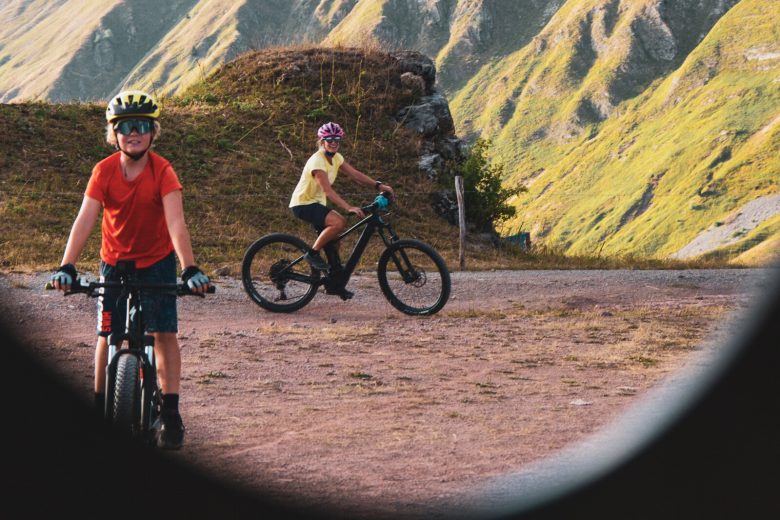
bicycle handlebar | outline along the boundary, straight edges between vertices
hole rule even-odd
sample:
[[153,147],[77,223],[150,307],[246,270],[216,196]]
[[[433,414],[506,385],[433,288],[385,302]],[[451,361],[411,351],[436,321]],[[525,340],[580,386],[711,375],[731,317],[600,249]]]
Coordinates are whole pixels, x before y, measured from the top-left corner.
[[[83,284],[80,279],[76,279],[69,291],[63,293],[66,296],[82,293],[92,297],[98,296],[95,289],[104,288],[111,288],[118,289],[122,288],[137,289],[148,289],[160,291],[176,291],[176,296],[195,296],[204,297],[203,293],[192,292],[186,283],[149,283],[130,281],[125,283],[118,281],[96,282],[90,282]],[[213,284],[207,288],[206,293],[213,294],[216,288]],[[47,282],[45,286],[45,290],[53,290],[54,286],[51,282]]]
[[388,192],[381,192],[374,200],[372,203],[368,205],[361,208],[364,213],[375,213],[379,209],[384,209],[388,207],[393,200],[392,195]]

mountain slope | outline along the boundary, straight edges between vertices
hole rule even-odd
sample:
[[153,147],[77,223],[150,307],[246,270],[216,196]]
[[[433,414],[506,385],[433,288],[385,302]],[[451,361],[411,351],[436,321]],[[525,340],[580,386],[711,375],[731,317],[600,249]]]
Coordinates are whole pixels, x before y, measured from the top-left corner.
[[160,94],[174,94],[203,79],[221,65],[243,52],[272,45],[319,41],[355,4],[355,0],[323,1],[318,4],[306,0],[173,0],[166,2],[151,0],[76,1],[10,0],[0,11],[6,23],[0,31],[0,102],[36,99],[59,101],[104,99],[128,84],[154,90]]
[[435,61],[439,72],[438,81],[446,92],[455,92],[487,62],[502,57],[524,46],[543,27],[564,1],[528,0],[521,2],[498,2],[490,0],[431,0],[423,2],[411,2],[404,0],[376,0],[369,2],[358,2],[354,9],[328,34],[323,43],[330,45],[352,45],[373,42],[393,48],[412,48],[432,57]]
[[[524,2],[497,2],[489,0],[427,0],[419,3],[406,0],[177,0],[161,3],[150,0],[115,0],[110,2],[61,0],[55,4],[41,0],[10,0],[0,13],[12,22],[0,31],[0,45],[6,45],[12,67],[5,67],[0,58],[0,102],[42,98],[55,101],[103,99],[128,83],[170,94],[177,93],[244,51],[272,46],[322,42],[347,46],[377,41],[381,47],[416,49],[436,59],[441,86],[450,93],[460,88],[485,61],[504,56],[526,45],[565,1],[528,0]],[[21,70],[35,84],[35,88],[13,76]],[[13,43],[20,32],[28,34],[25,41]],[[35,70],[46,70],[46,75],[32,75]]]
[[[674,254],[708,227],[722,220],[755,197],[779,192],[777,118],[780,94],[779,13],[766,11],[765,2],[745,0],[730,8],[725,2],[675,3],[684,10],[675,13],[665,12],[663,2],[582,2],[563,7],[532,45],[477,75],[452,103],[460,131],[467,130],[495,139],[496,155],[511,171],[508,182],[525,182],[530,191],[517,200],[518,216],[506,229],[530,228],[533,237],[572,254],[633,254],[663,257]],[[693,5],[709,7],[687,23],[685,17]],[[775,231],[778,227],[769,221],[756,223]],[[723,16],[709,31],[707,24]],[[666,36],[646,39],[650,32]]]
[[84,2],[53,2],[46,0],[11,0],[0,5],[0,19],[4,20],[0,28],[0,102],[25,99],[47,99],[53,85],[57,82],[80,48],[88,45],[95,34],[94,27],[99,24],[100,19],[114,8],[121,0],[109,1],[91,0]]

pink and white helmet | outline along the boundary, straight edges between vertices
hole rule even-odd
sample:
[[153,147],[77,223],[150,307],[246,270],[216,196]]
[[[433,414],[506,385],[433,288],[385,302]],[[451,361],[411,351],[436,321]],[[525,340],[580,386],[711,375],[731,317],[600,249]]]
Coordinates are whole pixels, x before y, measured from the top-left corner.
[[345,133],[339,124],[333,122],[329,122],[319,128],[317,133],[319,140],[327,137],[344,137]]

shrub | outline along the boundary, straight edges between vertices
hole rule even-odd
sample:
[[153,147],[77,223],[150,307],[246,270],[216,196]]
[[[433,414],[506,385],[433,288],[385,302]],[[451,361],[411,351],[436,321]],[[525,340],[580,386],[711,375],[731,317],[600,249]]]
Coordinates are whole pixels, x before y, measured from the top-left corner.
[[508,199],[528,190],[523,186],[503,187],[504,167],[503,163],[491,163],[488,158],[488,152],[493,143],[489,140],[478,138],[469,150],[465,160],[456,170],[463,177],[466,220],[481,230],[492,230],[494,225],[510,218],[515,215],[516,209],[508,204]]

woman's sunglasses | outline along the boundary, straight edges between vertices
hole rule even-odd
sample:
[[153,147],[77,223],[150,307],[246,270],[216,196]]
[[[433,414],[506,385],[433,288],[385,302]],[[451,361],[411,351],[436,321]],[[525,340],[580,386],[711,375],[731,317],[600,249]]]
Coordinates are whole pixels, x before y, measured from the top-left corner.
[[342,137],[324,137],[323,140],[330,143],[335,142],[340,142],[341,138]]
[[148,119],[124,119],[117,122],[114,126],[114,130],[119,133],[126,136],[131,134],[134,129],[139,134],[145,134],[150,132],[153,127],[153,122]]

